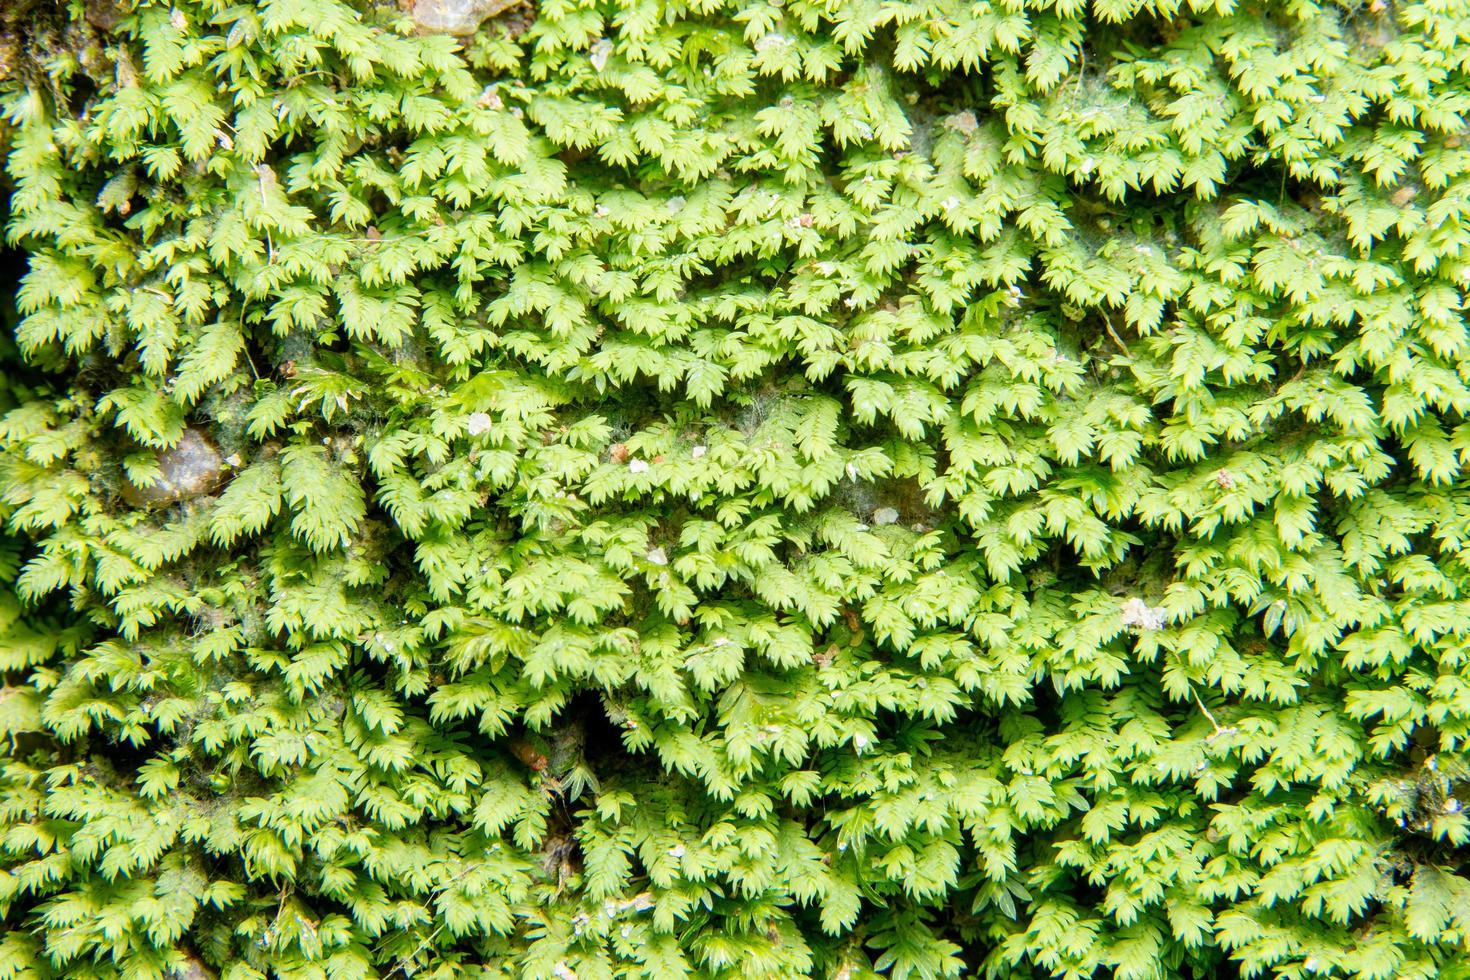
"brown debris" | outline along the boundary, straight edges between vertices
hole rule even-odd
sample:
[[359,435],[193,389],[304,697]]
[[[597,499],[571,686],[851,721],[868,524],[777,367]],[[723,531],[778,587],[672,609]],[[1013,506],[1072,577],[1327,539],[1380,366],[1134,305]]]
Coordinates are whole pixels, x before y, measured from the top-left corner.
[[508,747],[512,754],[521,762],[535,772],[542,772],[548,767],[548,760],[546,756],[537,750],[528,742],[521,738],[514,738],[509,741]]

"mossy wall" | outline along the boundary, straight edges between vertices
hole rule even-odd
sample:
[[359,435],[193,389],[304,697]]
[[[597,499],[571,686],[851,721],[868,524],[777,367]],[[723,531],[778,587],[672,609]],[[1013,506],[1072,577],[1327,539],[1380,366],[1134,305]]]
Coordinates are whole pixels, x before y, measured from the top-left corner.
[[0,15],[9,241],[29,261],[0,350],[0,980],[47,978],[941,978],[1470,978],[1470,430],[1465,289],[1470,280],[1470,4],[1144,0],[743,0],[502,3],[178,0],[31,0]]

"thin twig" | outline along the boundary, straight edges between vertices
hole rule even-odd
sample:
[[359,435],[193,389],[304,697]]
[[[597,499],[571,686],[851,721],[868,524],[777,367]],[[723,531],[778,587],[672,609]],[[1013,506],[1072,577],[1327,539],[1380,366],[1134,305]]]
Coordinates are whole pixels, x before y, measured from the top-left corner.
[[1210,711],[1191,684],[1190,689],[1191,695],[1202,712],[1214,728],[1214,732],[1217,736],[1224,733],[1226,729],[1222,729],[1214,715]]
[[1125,355],[1131,358],[1131,351],[1125,343],[1116,332],[1112,324],[1109,316],[1103,313],[1102,318],[1104,322],[1107,333],[1119,347]]

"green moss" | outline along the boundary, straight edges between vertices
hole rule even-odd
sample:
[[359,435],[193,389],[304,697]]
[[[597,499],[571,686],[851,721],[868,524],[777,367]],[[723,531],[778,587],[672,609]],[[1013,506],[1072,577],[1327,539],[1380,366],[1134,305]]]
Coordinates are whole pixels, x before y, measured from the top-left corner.
[[[0,356],[0,978],[591,978],[1470,977],[1470,625],[1470,387],[1466,324],[1470,8],[1462,3],[815,3],[547,3],[500,11],[463,38],[422,30],[413,3],[144,1],[32,5],[0,17],[11,244],[30,258]],[[169,468],[191,444],[209,450],[208,477],[175,494]]]

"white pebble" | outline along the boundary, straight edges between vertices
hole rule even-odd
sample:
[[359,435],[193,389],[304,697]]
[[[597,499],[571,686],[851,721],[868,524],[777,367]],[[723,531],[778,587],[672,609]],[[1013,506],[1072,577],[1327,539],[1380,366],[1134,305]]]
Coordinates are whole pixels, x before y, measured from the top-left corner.
[[484,412],[475,412],[468,417],[467,422],[467,431],[472,436],[476,436],[486,433],[491,427],[492,421],[490,415]]
[[662,547],[656,547],[647,552],[647,559],[650,563],[658,565],[667,565],[668,561],[667,555],[665,551]]
[[879,526],[891,525],[897,523],[899,517],[899,513],[896,509],[889,507],[884,507],[875,511],[873,515],[873,523]]
[[1137,628],[1143,630],[1161,630],[1167,622],[1166,610],[1162,607],[1150,607],[1142,599],[1135,597],[1124,602],[1121,612],[1121,621],[1124,626]]
[[697,459],[703,458],[706,454],[708,448],[702,445],[700,445],[693,447],[691,454],[692,458]]
[[649,469],[649,463],[641,459],[633,459],[628,464],[628,468],[629,472],[636,474],[647,472]]
[[600,39],[592,46],[589,56],[589,60],[596,71],[600,72],[605,68],[613,49],[612,41],[605,39]]

